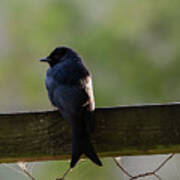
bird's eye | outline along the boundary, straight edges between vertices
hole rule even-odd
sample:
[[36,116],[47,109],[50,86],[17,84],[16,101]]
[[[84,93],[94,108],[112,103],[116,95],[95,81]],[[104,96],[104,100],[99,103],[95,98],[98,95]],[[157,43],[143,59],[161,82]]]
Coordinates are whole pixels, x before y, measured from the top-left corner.
[[60,56],[56,55],[55,54],[54,59],[58,59],[59,57]]

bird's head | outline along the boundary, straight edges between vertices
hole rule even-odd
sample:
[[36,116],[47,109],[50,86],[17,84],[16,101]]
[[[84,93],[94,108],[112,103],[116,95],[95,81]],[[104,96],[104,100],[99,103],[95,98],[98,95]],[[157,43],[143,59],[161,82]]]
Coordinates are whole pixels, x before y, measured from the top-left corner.
[[77,56],[77,53],[75,52],[71,49],[67,47],[61,46],[63,47],[56,47],[50,54],[50,55],[44,58],[40,59],[41,62],[46,62],[52,67],[57,64],[63,61],[67,58],[71,56],[71,57],[76,56]]

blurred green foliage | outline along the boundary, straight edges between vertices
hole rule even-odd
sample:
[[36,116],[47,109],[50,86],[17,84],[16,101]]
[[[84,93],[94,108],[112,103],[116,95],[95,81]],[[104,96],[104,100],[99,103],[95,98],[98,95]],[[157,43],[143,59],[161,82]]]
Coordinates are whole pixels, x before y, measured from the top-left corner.
[[179,7],[180,3],[178,0],[153,0],[149,1],[127,0],[103,0],[97,1],[93,0],[89,1],[74,0],[42,0],[38,1],[32,0],[27,1],[19,0],[5,1],[7,0],[1,0],[0,11],[0,95],[1,99],[0,104],[0,112],[8,111],[27,110],[45,109],[50,108],[50,104],[48,100],[44,84],[45,73],[47,66],[37,61],[42,57],[47,56],[56,46],[65,45],[76,49],[83,57],[86,63],[91,70],[93,76],[96,101],[96,106],[112,106],[124,104],[149,103],[162,102],[179,101],[180,97],[179,71],[180,63],[180,38],[179,33],[180,29],[180,25],[179,21],[180,15]]
[[94,79],[94,86],[97,106],[108,106],[124,104],[145,103],[159,102],[178,101],[180,96],[179,94],[180,86],[178,82],[180,60],[179,62],[180,51],[179,53],[180,40],[179,31],[180,27],[179,20],[180,15],[178,7],[179,1],[160,0],[158,1],[135,1],[115,0],[109,1],[105,0],[101,1],[70,1],[60,0],[28,1],[18,0],[8,1],[2,0],[0,9],[0,82],[1,86],[0,91],[1,96],[0,111],[5,111],[44,108],[50,107],[44,87],[44,77],[47,66],[43,65],[38,62],[39,58],[47,55],[55,46],[66,45],[76,49],[83,56],[86,63],[91,69]]

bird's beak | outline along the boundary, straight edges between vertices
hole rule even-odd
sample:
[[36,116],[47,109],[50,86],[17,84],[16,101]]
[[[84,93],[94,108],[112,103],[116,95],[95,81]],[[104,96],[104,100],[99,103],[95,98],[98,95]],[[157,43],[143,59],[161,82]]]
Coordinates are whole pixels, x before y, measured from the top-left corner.
[[47,57],[43,58],[41,58],[40,61],[43,62],[49,62],[51,60]]

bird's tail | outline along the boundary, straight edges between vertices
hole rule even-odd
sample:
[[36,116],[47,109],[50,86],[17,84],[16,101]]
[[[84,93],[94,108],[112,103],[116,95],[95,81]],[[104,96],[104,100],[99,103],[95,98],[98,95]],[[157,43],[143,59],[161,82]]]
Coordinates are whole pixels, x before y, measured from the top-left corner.
[[80,134],[76,132],[76,129],[72,128],[74,129],[72,133],[73,133],[72,146],[72,154],[71,167],[72,169],[80,158],[81,155],[84,154],[88,157],[91,161],[100,166],[102,166],[102,164],[97,155],[95,151],[93,146],[90,141],[89,135],[86,133],[81,134],[81,136],[79,136]]

